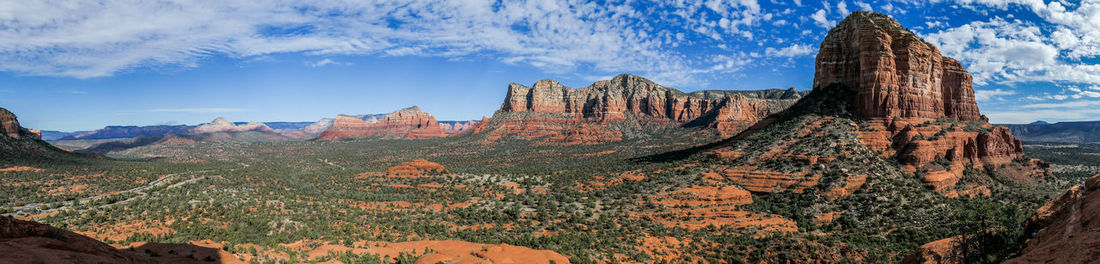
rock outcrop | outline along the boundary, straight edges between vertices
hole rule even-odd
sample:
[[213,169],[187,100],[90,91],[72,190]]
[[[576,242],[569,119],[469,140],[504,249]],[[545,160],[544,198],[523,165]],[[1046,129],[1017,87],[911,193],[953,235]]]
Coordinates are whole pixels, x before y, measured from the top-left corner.
[[38,130],[28,129],[21,126],[16,116],[12,112],[0,107],[0,164],[15,162],[46,159],[67,159],[79,156],[88,156],[83,155],[79,155],[59,149],[41,140],[41,135]]
[[888,16],[872,12],[857,11],[831,29],[821,45],[817,57],[814,84],[815,89],[838,84],[856,95],[854,112],[865,118],[890,120],[896,117],[906,119],[934,119],[945,117],[960,121],[982,120],[977,108],[969,74],[956,60],[942,56],[936,47],[922,40]]
[[[970,75],[956,60],[942,56],[936,47],[922,40],[888,16],[872,12],[856,11],[830,30],[820,47],[816,60],[814,90],[829,93],[845,93],[850,101],[850,112],[868,122],[868,127],[861,129],[860,136],[866,144],[888,156],[895,154],[909,173],[925,169],[937,175],[936,190],[946,190],[953,185],[967,164],[977,168],[1005,165],[1023,157],[1022,143],[1013,137],[1007,128],[990,125],[978,111]],[[929,166],[937,161],[947,161],[947,165]],[[944,172],[951,173],[954,177],[943,177]]]
[[[133,250],[121,250],[89,237],[36,222],[18,220],[7,216],[0,216],[0,262],[17,264],[22,263],[153,263],[244,263],[219,247],[208,247],[203,245],[139,243]],[[176,255],[158,250],[160,248],[171,249]],[[163,253],[155,256],[144,253],[154,251]]]
[[254,131],[275,133],[275,130],[262,123],[256,122],[251,122],[240,125],[235,124],[222,117],[218,117],[209,123],[201,125],[189,131],[189,133],[204,133],[227,132],[231,132]]
[[11,138],[19,138],[24,135],[23,130],[18,121],[15,115],[6,109],[0,107],[0,136]]
[[664,87],[638,76],[623,73],[610,80],[598,81],[585,88],[569,88],[553,80],[542,80],[529,87],[514,83],[509,85],[506,97],[500,109],[484,130],[488,132],[490,139],[512,136],[528,140],[541,138],[544,142],[574,144],[610,142],[633,136],[645,126],[658,125],[687,126],[703,126],[716,128],[726,136],[733,135],[770,114],[781,111],[802,97],[797,91],[785,91],[778,93],[723,91],[704,91],[687,94],[674,89]]
[[18,220],[5,216],[0,216],[0,258],[6,263],[157,263],[156,261],[128,252],[121,251],[101,242],[78,234],[38,223]]
[[1031,234],[1026,246],[1017,258],[1011,259],[1005,263],[1093,263],[1100,259],[1100,175],[1095,175],[1080,185],[1073,187],[1064,194],[1040,207],[1036,213],[1028,219],[1025,234]]
[[369,116],[365,119],[353,116],[340,115],[335,118],[332,125],[320,134],[319,140],[336,140],[366,138],[373,137],[391,139],[418,139],[444,137],[447,135],[434,116],[422,111],[419,107],[414,106],[393,112],[378,120],[376,116]]

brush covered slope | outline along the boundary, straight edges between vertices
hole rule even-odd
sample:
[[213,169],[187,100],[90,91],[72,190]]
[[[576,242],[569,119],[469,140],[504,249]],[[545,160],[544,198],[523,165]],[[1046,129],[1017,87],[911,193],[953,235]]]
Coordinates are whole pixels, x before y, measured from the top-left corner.
[[[738,223],[748,221],[742,214],[769,214],[778,224],[761,229],[772,235],[785,232],[794,236],[773,240],[767,247],[794,248],[751,256],[751,261],[872,262],[898,262],[921,244],[946,237],[985,230],[966,225],[975,221],[959,217],[972,208],[1023,208],[1040,200],[1030,192],[1050,175],[1045,163],[1025,157],[1021,144],[1003,127],[992,127],[977,110],[968,73],[952,59],[943,57],[934,46],[921,40],[890,17],[877,13],[856,11],[831,30],[822,43],[817,58],[813,91],[788,109],[764,119],[733,138],[703,148],[648,157],[652,160],[686,159],[702,176],[700,181],[670,191],[674,193],[694,193],[701,190],[720,193],[751,192],[751,201],[730,210],[726,201],[665,206],[666,212],[690,211],[670,220],[664,212],[647,215],[659,221],[705,219],[700,225],[711,224],[726,234],[745,233],[732,228]],[[975,250],[971,254],[1001,259],[1013,252],[1008,248]],[[1013,212],[1000,226],[1013,226],[1021,214],[1019,209],[1004,209]],[[714,252],[728,252],[732,246],[709,248]],[[711,255],[717,259],[734,255]],[[738,250],[752,250],[750,245]]]
[[598,81],[588,87],[573,89],[552,80],[542,80],[529,87],[514,83],[509,85],[505,100],[490,122],[475,130],[473,134],[485,134],[491,142],[503,138],[516,138],[526,140],[536,140],[541,143],[566,145],[607,143],[627,139],[651,136],[671,128],[688,127],[705,127],[714,128],[723,135],[732,135],[772,113],[778,112],[797,101],[801,94],[792,90],[775,93],[758,92],[710,91],[687,94],[674,89],[664,87],[638,76],[623,73],[610,80]]

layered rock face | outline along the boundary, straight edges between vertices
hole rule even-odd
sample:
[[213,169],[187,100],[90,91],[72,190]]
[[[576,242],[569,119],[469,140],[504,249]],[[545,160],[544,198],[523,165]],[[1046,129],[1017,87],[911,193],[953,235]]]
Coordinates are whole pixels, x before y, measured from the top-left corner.
[[418,106],[408,107],[386,115],[382,120],[377,120],[375,116],[369,116],[367,121],[358,117],[342,115],[335,118],[332,125],[322,133],[318,139],[323,140],[337,140],[375,137],[397,139],[418,139],[444,137],[447,135],[434,116],[422,111]]
[[856,113],[868,119],[934,119],[946,117],[959,121],[982,120],[975,102],[971,76],[956,60],[942,56],[936,47],[920,39],[893,19],[879,13],[857,11],[831,29],[822,44],[817,56],[814,89],[839,84],[856,94]]
[[9,111],[3,108],[0,108],[0,136],[19,139],[22,135],[22,129],[15,115]]
[[1026,234],[1034,234],[1027,241],[1027,245],[1018,257],[1010,260],[1005,263],[1093,263],[1100,258],[1100,175],[1095,175],[1080,185],[1072,187],[1069,191],[1038,209],[1037,213],[1028,219]]
[[[888,16],[872,12],[856,11],[831,30],[822,43],[817,57],[814,84],[814,92],[847,93],[851,99],[851,112],[868,121],[868,126],[859,133],[863,143],[888,155],[896,154],[906,170],[912,173],[924,167],[937,176],[933,188],[947,190],[943,182],[956,182],[967,164],[978,168],[1008,164],[1023,156],[1022,144],[1005,127],[993,127],[978,111],[969,73],[954,59],[943,57],[934,46],[921,40]],[[936,161],[947,161],[947,165],[928,166]],[[945,171],[955,179],[942,179]]]
[[588,87],[576,89],[567,87],[553,80],[542,80],[529,87],[514,83],[510,84],[504,102],[487,130],[492,138],[514,135],[524,139],[542,138],[546,142],[569,143],[595,143],[621,140],[631,130],[640,130],[643,124],[661,123],[675,125],[681,125],[690,123],[718,128],[728,136],[735,133],[768,115],[783,110],[802,96],[795,90],[791,96],[780,99],[762,99],[768,95],[756,94],[749,96],[733,91],[709,91],[686,94],[677,90],[664,87],[638,76],[623,74],[608,80],[598,81]]

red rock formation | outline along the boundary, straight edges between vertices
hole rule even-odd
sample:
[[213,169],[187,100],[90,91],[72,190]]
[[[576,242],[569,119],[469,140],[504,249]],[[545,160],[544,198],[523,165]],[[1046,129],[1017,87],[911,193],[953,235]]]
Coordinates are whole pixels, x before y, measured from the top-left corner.
[[[978,111],[969,73],[954,59],[943,57],[934,46],[922,40],[888,16],[872,12],[856,11],[833,28],[822,43],[817,57],[814,84],[814,91],[847,93],[854,97],[851,111],[870,123],[869,131],[861,131],[859,135],[865,144],[888,155],[895,153],[907,171],[912,172],[925,167],[937,160],[948,160],[952,165],[952,178],[936,172],[935,190],[942,191],[954,186],[954,181],[944,181],[960,177],[965,164],[980,168],[986,165],[1005,165],[1023,156],[1021,143],[1010,134],[1007,128],[991,126]],[[928,168],[933,171],[947,168]]]
[[[204,245],[178,244],[141,244],[133,250],[121,250],[89,237],[36,222],[18,220],[7,216],[0,216],[0,263],[144,263],[204,263],[202,256],[209,256],[215,263],[245,263],[217,247],[204,247]],[[167,254],[156,249],[168,247],[183,254]],[[162,253],[158,258],[145,254],[145,248]],[[200,256],[200,258],[191,258],[187,255]],[[194,254],[190,252],[203,252],[207,254]]]
[[1027,222],[1026,233],[1035,235],[1027,240],[1027,245],[1018,257],[1005,262],[1008,263],[1094,263],[1100,259],[1100,190],[1100,175],[1095,175],[1081,185],[1075,186],[1064,194],[1042,206]]
[[337,116],[330,127],[320,134],[319,140],[336,140],[372,137],[405,139],[417,139],[443,137],[447,135],[435,118],[429,114],[420,110],[417,106],[406,108],[390,113],[383,119],[376,122],[371,122],[356,117],[343,115]]
[[612,79],[598,81],[588,87],[575,89],[566,87],[554,80],[540,80],[530,88],[514,83],[509,85],[507,95],[493,122],[486,128],[475,133],[490,129],[490,139],[513,135],[523,139],[543,138],[547,142],[580,144],[617,141],[622,139],[624,130],[641,130],[644,125],[653,124],[682,125],[688,123],[716,128],[725,135],[733,135],[768,115],[783,110],[802,96],[796,92],[784,99],[765,99],[747,96],[737,92],[720,91],[686,94],[677,90],[664,87],[638,76],[623,74]]
[[21,127],[15,115],[9,111],[3,108],[0,108],[0,137],[6,137],[16,139],[27,137],[38,139],[36,138],[34,133]]
[[907,264],[936,264],[961,263],[961,257],[956,254],[955,250],[958,243],[958,237],[951,237],[927,243],[918,248],[917,251],[908,256],[902,260],[902,263]]
[[980,120],[971,85],[971,77],[957,61],[942,56],[936,47],[922,40],[888,16],[876,13],[857,11],[833,28],[822,43],[817,59],[814,85],[815,89],[840,84],[857,95],[855,112],[868,119],[918,118],[933,119],[945,117],[960,121]]

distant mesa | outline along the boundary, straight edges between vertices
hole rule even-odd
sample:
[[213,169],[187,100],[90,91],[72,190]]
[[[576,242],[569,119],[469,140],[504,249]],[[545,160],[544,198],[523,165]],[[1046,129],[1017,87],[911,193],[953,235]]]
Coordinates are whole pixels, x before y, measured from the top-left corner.
[[1011,133],[1020,139],[1024,142],[1035,143],[1068,143],[1072,144],[1095,143],[1100,142],[1100,121],[1080,121],[1078,122],[1069,122],[1047,123],[1017,124],[1003,125],[1010,129]]
[[338,115],[327,129],[319,135],[318,140],[338,140],[371,138],[392,139],[421,139],[445,137],[472,129],[477,126],[478,121],[456,122],[441,125],[434,116],[421,110],[418,106],[412,106],[388,114],[356,116],[344,115]]
[[81,140],[104,139],[121,139],[145,136],[162,136],[172,134],[186,134],[197,126],[179,125],[156,125],[154,126],[108,126],[101,129],[79,133],[62,137],[54,140]]
[[204,133],[227,132],[236,132],[249,131],[268,132],[275,133],[275,130],[262,123],[256,122],[251,122],[240,125],[235,124],[222,117],[219,117],[208,123],[201,125],[189,131],[189,133]]
[[732,135],[773,113],[781,111],[801,98],[802,94],[792,89],[763,91],[701,91],[688,94],[671,88],[667,88],[641,77],[623,73],[610,80],[598,81],[585,88],[569,88],[553,80],[542,80],[529,87],[514,83],[509,84],[505,100],[490,122],[473,133],[478,134],[485,133],[492,140],[508,137],[558,144],[588,144],[612,142],[634,137],[644,137],[646,127],[704,127],[715,128],[724,135]]

